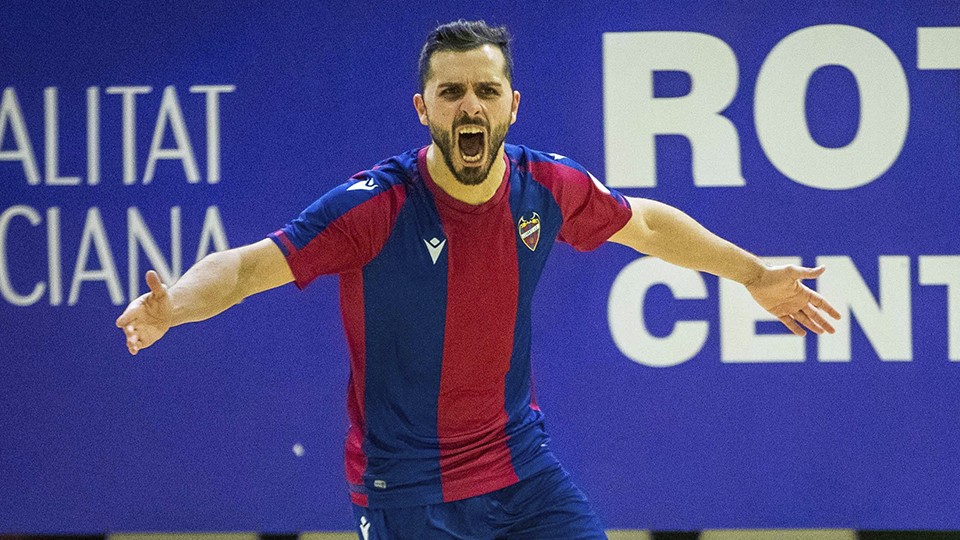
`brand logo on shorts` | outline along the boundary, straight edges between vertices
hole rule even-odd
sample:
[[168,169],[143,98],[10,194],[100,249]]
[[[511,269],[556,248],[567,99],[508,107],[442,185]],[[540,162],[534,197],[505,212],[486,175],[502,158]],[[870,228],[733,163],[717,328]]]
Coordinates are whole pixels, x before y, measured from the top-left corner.
[[518,232],[522,241],[531,251],[535,251],[540,238],[541,224],[541,217],[535,212],[531,211],[530,213],[521,216],[518,222]]
[[371,524],[365,516],[361,516],[359,525],[360,531],[364,540],[368,540],[369,536],[369,531]]

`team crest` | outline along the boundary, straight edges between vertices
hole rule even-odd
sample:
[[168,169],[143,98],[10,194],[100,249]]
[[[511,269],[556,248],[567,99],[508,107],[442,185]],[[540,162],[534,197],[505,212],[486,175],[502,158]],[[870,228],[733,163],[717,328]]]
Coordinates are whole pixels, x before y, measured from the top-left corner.
[[518,222],[518,232],[522,241],[531,251],[535,250],[539,242],[541,227],[541,217],[535,212],[530,212],[530,214],[521,216]]

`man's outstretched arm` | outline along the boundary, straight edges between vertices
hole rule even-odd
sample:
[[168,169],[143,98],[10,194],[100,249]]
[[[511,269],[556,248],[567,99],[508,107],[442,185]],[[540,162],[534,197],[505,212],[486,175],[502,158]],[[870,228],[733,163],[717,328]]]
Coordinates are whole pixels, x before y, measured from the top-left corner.
[[824,332],[833,333],[833,328],[823,314],[839,319],[840,315],[822,296],[802,284],[801,280],[817,278],[825,268],[807,268],[796,266],[768,267],[757,257],[712,233],[681,211],[668,205],[647,199],[628,197],[633,213],[629,222],[619,231],[612,236],[610,240],[683,267],[714,274],[743,284],[759,304],[775,316],[795,334],[805,335],[804,327],[818,334]]
[[171,327],[186,323],[204,320],[218,314],[251,295],[291,282],[294,278],[282,253],[270,239],[264,239],[256,243],[209,255],[192,267],[172,286],[167,288],[153,270],[146,273],[146,281],[151,291],[132,301],[115,323],[124,331],[129,352],[135,355],[161,338]]

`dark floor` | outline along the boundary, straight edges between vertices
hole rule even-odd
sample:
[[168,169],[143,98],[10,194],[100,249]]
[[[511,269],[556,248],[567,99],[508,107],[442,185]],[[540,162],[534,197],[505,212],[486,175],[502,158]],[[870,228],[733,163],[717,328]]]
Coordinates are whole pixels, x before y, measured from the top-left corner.
[[[858,540],[960,540],[960,531],[859,531],[857,535]],[[106,540],[106,535],[48,535],[0,534],[0,540]],[[654,531],[650,533],[653,540],[699,540],[699,531]],[[299,536],[295,533],[280,534],[273,533],[259,535],[260,540],[298,540]],[[177,536],[174,532],[170,536]]]

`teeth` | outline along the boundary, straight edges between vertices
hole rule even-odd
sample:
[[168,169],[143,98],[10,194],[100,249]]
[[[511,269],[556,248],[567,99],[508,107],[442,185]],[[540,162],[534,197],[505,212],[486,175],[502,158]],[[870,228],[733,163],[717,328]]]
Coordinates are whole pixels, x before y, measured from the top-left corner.
[[[468,125],[458,129],[457,134],[460,135],[466,135],[483,134],[484,132],[480,126]],[[466,163],[476,163],[480,162],[483,156],[484,152],[482,151],[474,156],[468,156],[462,152],[460,152],[462,160]]]

